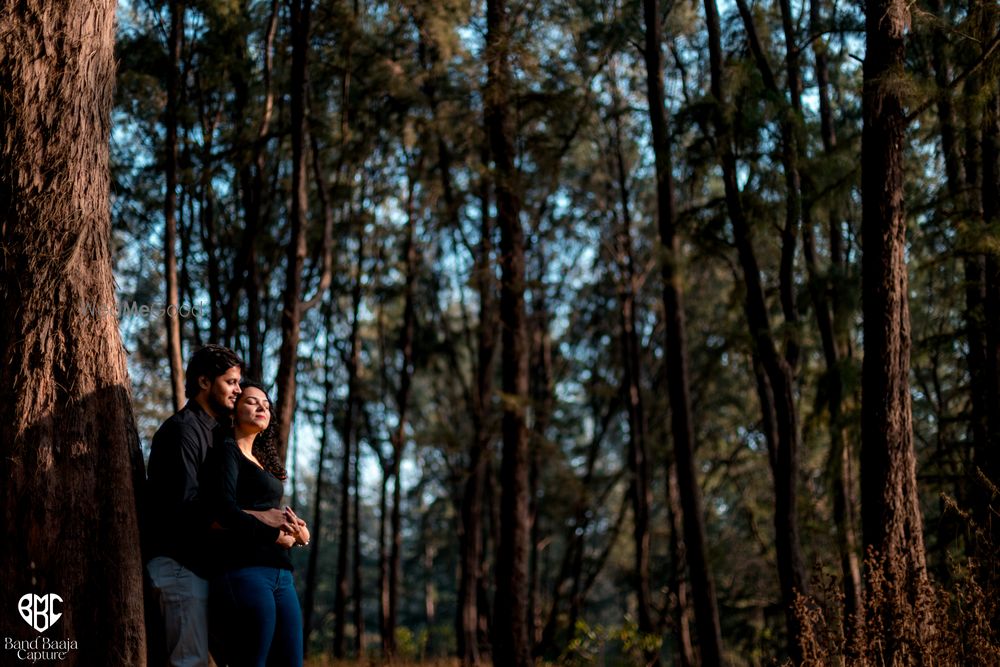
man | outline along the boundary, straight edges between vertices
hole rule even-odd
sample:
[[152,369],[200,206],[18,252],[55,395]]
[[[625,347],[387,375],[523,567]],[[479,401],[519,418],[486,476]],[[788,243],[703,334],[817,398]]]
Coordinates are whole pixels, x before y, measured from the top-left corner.
[[[208,345],[198,350],[190,359],[185,376],[185,391],[189,400],[183,408],[164,422],[153,437],[148,465],[143,530],[146,570],[154,604],[159,610],[167,662],[174,667],[207,667],[209,659],[207,556],[204,552],[209,520],[198,493],[200,468],[213,442],[213,432],[222,420],[227,423],[240,391],[242,361],[232,350],[218,345]],[[244,514],[249,526],[261,541],[275,542],[282,530],[291,531],[282,509]]]

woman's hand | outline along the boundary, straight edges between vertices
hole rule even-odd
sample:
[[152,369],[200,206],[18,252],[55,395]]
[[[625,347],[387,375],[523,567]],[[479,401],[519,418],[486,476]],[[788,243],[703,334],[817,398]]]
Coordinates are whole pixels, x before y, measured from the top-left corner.
[[280,532],[276,542],[281,547],[288,549],[296,544],[296,539],[293,535],[284,532]]
[[284,509],[286,520],[289,524],[293,525],[294,529],[291,534],[295,537],[295,544],[304,546],[309,544],[310,534],[306,522],[298,517],[290,507],[286,506]]

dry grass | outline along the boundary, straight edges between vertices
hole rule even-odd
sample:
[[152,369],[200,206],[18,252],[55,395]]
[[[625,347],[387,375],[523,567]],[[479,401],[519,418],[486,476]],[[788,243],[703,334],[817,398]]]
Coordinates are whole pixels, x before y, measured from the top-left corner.
[[[845,618],[843,595],[836,577],[817,578],[814,597],[797,599],[796,610],[803,627],[799,639],[806,667],[884,667],[886,646],[895,647],[892,665],[931,665],[943,667],[1000,666],[1000,586],[994,570],[999,558],[996,548],[981,541],[988,539],[983,531],[977,529],[968,514],[959,513],[978,542],[976,551],[992,561],[980,564],[973,558],[964,558],[951,564],[955,579],[948,588],[925,579],[917,585],[918,590],[898,590],[899,586],[886,578],[884,564],[871,555],[866,560],[867,588],[862,611],[853,618]],[[897,581],[906,581],[902,575]]]

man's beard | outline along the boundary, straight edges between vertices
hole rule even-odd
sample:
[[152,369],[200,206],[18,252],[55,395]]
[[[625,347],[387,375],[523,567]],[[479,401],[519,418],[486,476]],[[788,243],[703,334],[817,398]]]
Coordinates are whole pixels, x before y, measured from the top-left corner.
[[207,398],[212,409],[220,418],[228,416],[232,413],[232,408],[222,403],[216,398],[214,394],[209,394]]

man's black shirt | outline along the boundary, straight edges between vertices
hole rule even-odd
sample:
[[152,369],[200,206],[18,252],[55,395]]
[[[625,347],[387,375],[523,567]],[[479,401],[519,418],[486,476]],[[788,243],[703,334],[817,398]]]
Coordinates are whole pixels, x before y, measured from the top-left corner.
[[147,560],[157,556],[170,557],[203,577],[206,571],[205,540],[209,524],[208,514],[198,494],[200,468],[213,444],[213,430],[219,428],[216,420],[195,401],[189,401],[182,409],[164,422],[153,437],[148,465],[145,500],[144,535],[145,556]]

